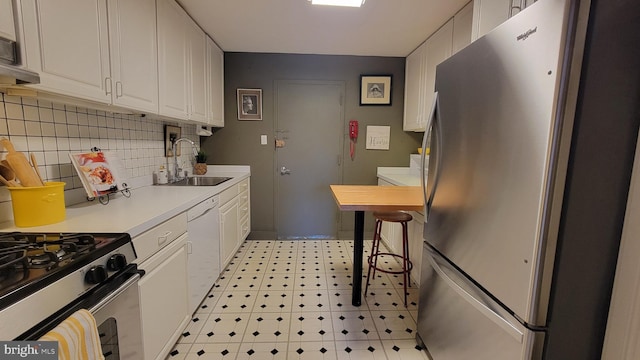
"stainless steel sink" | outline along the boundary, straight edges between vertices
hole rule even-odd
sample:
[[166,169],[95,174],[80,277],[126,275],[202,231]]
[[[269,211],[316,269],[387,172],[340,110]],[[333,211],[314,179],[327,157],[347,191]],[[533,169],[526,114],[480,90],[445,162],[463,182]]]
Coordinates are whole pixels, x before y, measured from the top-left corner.
[[197,177],[188,177],[179,181],[170,183],[167,185],[176,186],[215,186],[220,184],[233,178],[230,177],[203,177],[199,176]]

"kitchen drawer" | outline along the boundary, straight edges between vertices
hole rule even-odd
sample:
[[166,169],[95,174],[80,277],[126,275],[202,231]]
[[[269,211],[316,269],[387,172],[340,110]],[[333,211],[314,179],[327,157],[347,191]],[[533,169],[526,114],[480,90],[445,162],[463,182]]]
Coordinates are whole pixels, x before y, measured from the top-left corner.
[[244,191],[246,192],[241,193],[238,198],[238,213],[239,219],[244,219],[249,213],[249,206],[248,191]]
[[244,241],[248,235],[250,231],[250,221],[249,217],[247,217],[243,220],[241,220],[240,231],[240,242]]
[[137,254],[137,263],[140,263],[176,239],[187,231],[187,213],[182,213],[160,224],[138,236],[132,240]]
[[238,184],[235,184],[227,189],[220,193],[220,205],[223,205],[231,200],[236,197],[239,193],[239,191]]
[[238,183],[239,192],[247,191],[249,188],[249,179],[245,179]]

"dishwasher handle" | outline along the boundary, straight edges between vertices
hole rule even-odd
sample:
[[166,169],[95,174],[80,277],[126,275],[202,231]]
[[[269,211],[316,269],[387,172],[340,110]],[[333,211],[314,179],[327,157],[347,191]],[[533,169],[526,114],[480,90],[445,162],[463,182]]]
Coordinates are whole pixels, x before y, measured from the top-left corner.
[[188,216],[188,221],[194,221],[206,215],[210,212],[216,208],[217,207],[211,207],[209,208],[208,208],[203,212],[199,214],[194,216],[195,217]]
[[219,196],[213,196],[199,203],[187,211],[187,217],[189,222],[193,221],[205,215],[214,209],[217,209],[219,205]]

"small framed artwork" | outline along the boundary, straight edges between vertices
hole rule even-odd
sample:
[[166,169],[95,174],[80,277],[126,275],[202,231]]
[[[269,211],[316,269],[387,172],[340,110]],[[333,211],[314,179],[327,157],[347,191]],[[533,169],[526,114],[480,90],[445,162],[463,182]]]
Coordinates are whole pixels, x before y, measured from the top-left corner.
[[360,105],[382,105],[391,106],[391,85],[392,75],[361,75],[360,94]]
[[[181,137],[181,128],[177,126],[165,125],[164,129],[165,139],[165,157],[173,157],[174,155],[172,151],[172,143]],[[178,146],[176,150],[177,156],[180,156],[180,147]]]
[[238,120],[262,120],[262,89],[245,89],[237,88],[237,102]]

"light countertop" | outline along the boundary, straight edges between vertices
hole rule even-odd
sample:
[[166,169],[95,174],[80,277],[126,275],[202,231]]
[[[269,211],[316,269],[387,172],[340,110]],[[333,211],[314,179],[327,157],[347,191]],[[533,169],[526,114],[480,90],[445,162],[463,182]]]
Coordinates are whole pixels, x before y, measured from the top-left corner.
[[112,196],[108,204],[104,206],[96,200],[66,207],[66,219],[59,223],[35,227],[15,227],[13,221],[7,221],[0,223],[0,232],[16,231],[25,232],[88,232],[92,233],[107,232],[129,233],[133,237],[187,210],[207,198],[215,195],[251,176],[249,166],[210,166],[206,176],[217,176],[232,177],[232,179],[216,186],[180,186],[152,185],[131,189],[131,197],[127,198],[121,195]]
[[377,167],[377,177],[394,185],[401,186],[421,186],[420,181],[419,172],[412,168],[406,167]]

